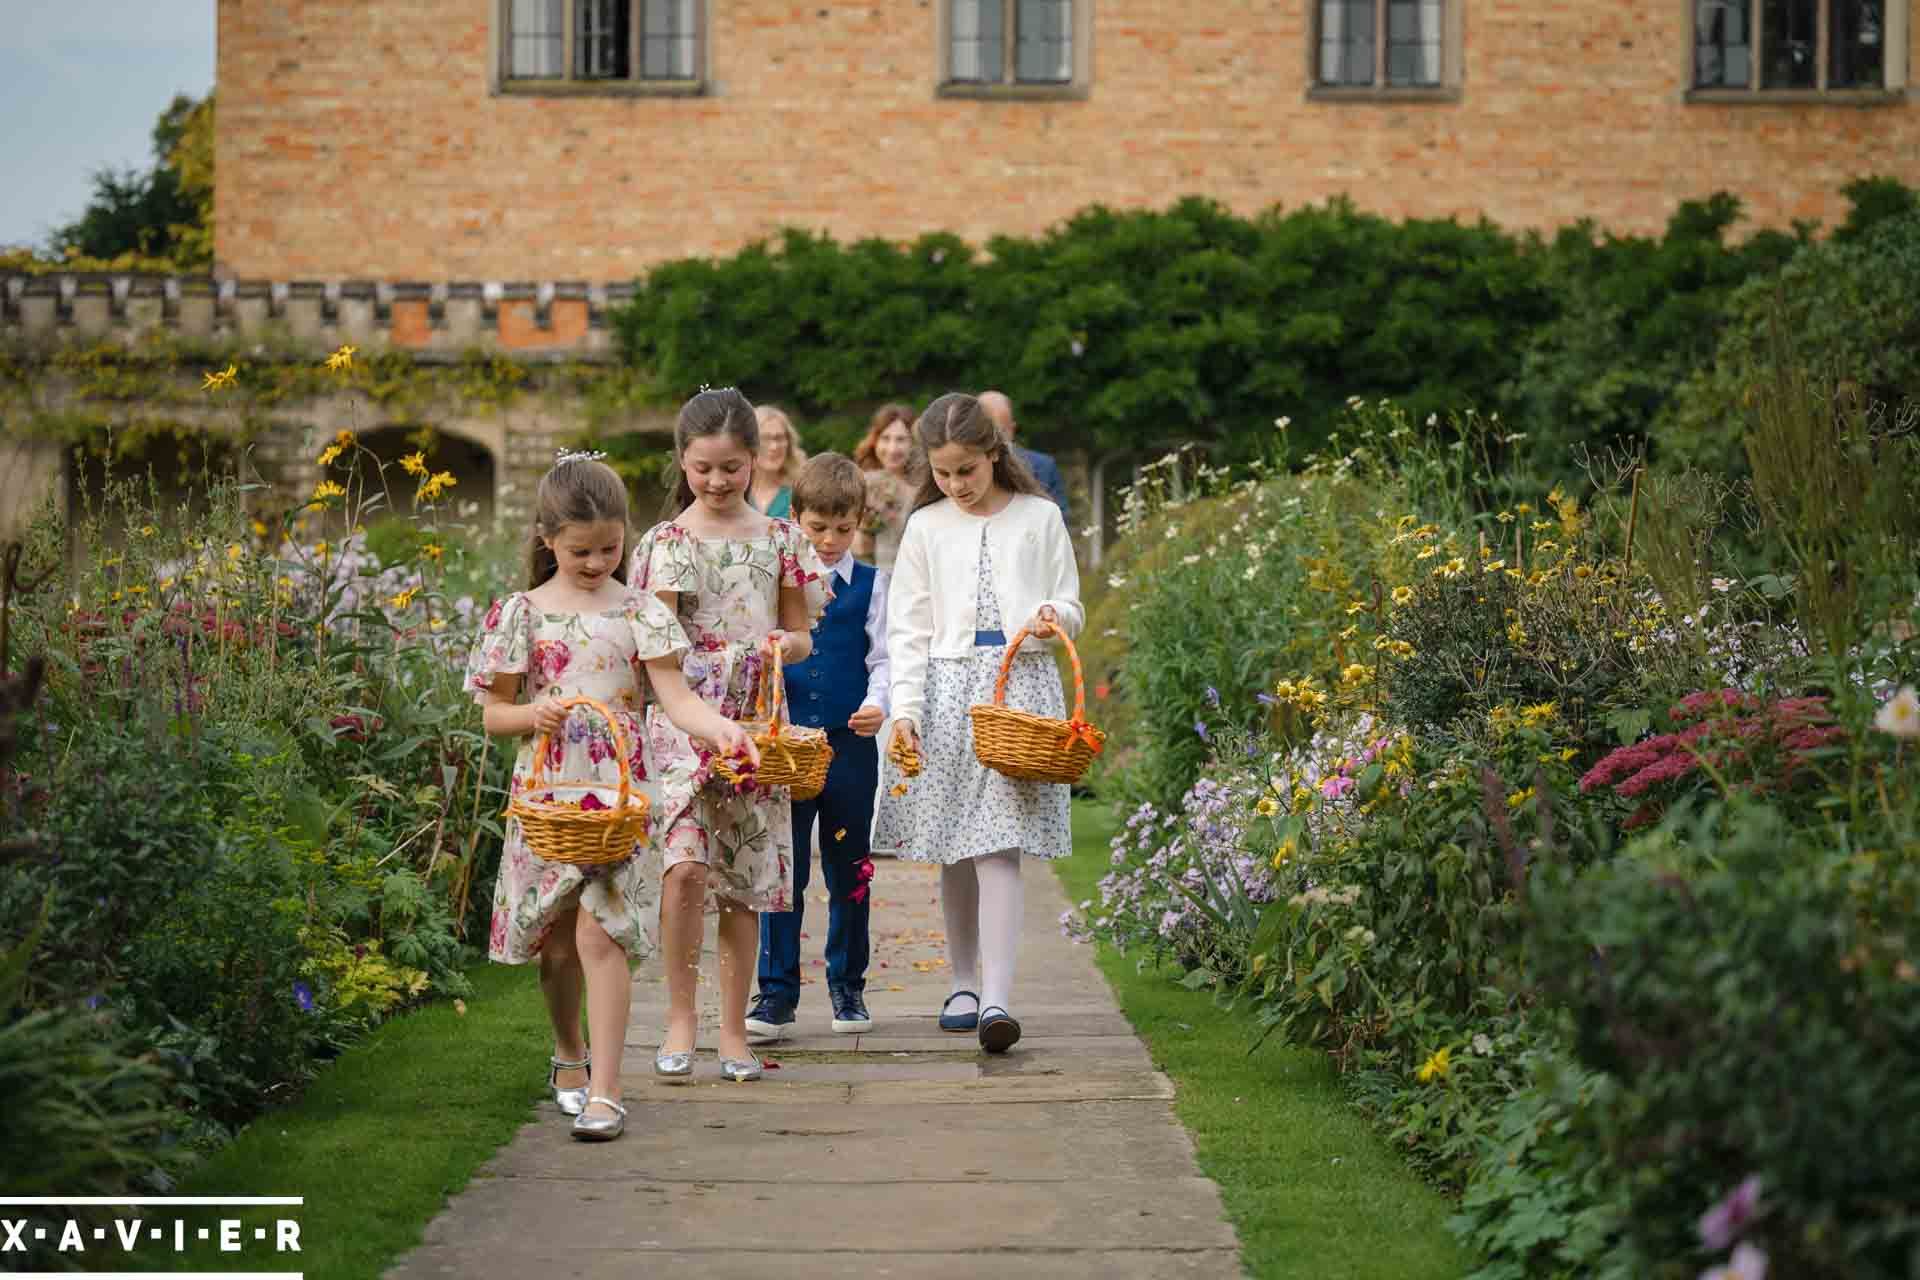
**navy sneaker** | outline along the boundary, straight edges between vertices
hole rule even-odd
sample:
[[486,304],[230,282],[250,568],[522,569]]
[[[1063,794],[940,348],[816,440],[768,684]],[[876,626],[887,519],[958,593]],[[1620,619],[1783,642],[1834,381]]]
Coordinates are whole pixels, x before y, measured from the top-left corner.
[[769,1043],[781,1039],[797,1020],[794,1006],[777,1002],[763,994],[757,1000],[745,1021],[745,1028],[750,1043]]
[[871,1030],[874,1023],[863,1001],[863,992],[839,987],[830,987],[830,993],[833,1009],[832,1030],[837,1033],[854,1034]]

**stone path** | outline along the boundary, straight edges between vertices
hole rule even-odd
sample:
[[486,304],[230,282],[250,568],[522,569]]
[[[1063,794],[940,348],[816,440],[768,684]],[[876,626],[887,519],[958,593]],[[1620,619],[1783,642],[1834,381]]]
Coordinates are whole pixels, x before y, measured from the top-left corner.
[[625,1074],[628,1133],[614,1144],[577,1144],[549,1101],[428,1227],[423,1244],[388,1273],[395,1279],[523,1280],[529,1275],[710,1280],[984,1276],[1003,1273],[1060,1279],[1239,1275],[1237,1244],[1213,1183],[1196,1172],[1189,1139],[1171,1112],[1172,1089],[1119,1012],[1088,951],[1060,937],[1055,921],[1067,904],[1050,870],[1027,863],[1027,912],[1015,1006],[1027,1035],[1004,1059],[981,1055],[974,1037],[939,1033],[934,1019],[948,988],[935,868],[877,859],[874,954],[867,995],[876,1029],[856,1037],[831,1033],[820,954],[825,928],[824,893],[810,893],[798,1034],[760,1051],[771,1067],[763,1081],[741,1086],[720,1081],[714,1056],[711,928],[704,981],[702,1053],[692,1085],[657,1084],[650,1067],[665,1015],[665,984],[651,963],[639,972]]

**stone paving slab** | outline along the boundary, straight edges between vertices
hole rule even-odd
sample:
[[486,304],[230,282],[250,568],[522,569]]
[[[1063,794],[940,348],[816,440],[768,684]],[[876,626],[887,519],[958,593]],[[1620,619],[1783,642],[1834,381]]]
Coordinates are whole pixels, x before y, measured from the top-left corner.
[[710,929],[705,953],[696,1080],[672,1085],[653,1078],[650,1063],[665,1016],[665,984],[653,963],[638,974],[623,1082],[629,1133],[615,1144],[574,1143],[559,1112],[547,1102],[429,1226],[425,1242],[388,1273],[396,1279],[522,1280],[526,1275],[667,1276],[696,1280],[978,1276],[1016,1269],[1037,1277],[1237,1276],[1238,1249],[1214,1185],[1196,1173],[1189,1139],[1171,1112],[1172,1089],[1117,1009],[1088,952],[1061,937],[1054,922],[1066,905],[1056,878],[1041,864],[1026,864],[1027,906],[1014,1008],[1027,1034],[1007,1056],[982,1055],[973,1036],[939,1033],[934,1020],[950,986],[934,868],[890,859],[876,863],[873,956],[867,997],[877,1025],[856,1037],[831,1032],[820,953],[826,923],[824,894],[809,894],[799,1023],[789,1038],[759,1051],[778,1067],[753,1084],[721,1082],[712,1048],[718,1009]]

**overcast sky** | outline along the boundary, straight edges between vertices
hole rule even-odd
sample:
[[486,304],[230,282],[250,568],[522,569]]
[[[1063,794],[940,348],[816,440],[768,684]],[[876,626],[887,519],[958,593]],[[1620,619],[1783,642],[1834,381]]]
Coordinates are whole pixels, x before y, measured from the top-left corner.
[[152,162],[151,129],[176,92],[201,97],[214,86],[216,0],[0,0],[0,131],[0,245],[43,244],[54,227],[79,217],[91,193],[90,174],[103,167],[148,167]]

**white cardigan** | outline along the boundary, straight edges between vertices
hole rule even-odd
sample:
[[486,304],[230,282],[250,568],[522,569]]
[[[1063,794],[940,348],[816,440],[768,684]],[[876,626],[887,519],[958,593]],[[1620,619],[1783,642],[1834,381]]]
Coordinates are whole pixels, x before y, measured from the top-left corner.
[[1004,509],[988,517],[969,515],[946,498],[914,512],[906,523],[889,591],[888,654],[892,670],[892,716],[921,727],[928,658],[965,658],[974,652],[979,552],[984,524],[994,589],[1008,639],[1044,605],[1051,605],[1067,635],[1077,636],[1083,624],[1077,567],[1070,539],[1058,507],[1046,497],[1015,494]]

